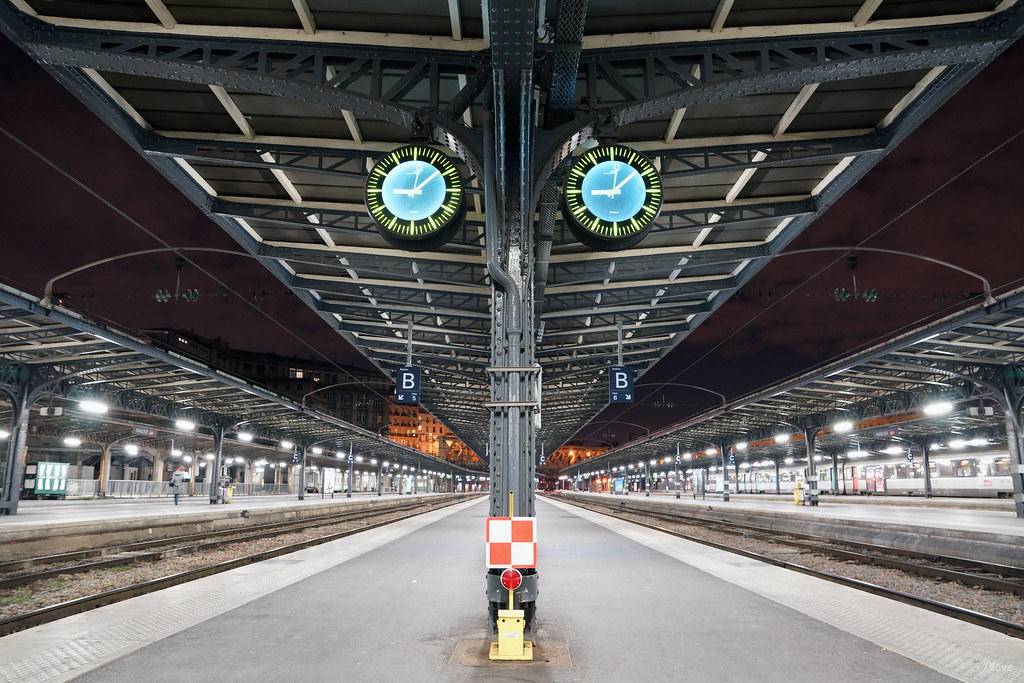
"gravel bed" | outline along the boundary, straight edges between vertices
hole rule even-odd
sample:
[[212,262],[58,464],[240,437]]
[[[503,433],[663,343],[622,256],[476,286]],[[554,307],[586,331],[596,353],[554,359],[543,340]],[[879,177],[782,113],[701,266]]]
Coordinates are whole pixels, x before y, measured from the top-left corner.
[[286,532],[273,537],[233,543],[226,539],[224,547],[153,561],[97,569],[85,572],[62,574],[55,577],[0,591],[0,620],[7,619],[33,610],[197,568],[203,567],[292,544],[359,528],[385,521],[394,521],[409,515],[409,511],[397,511],[361,520],[352,520],[301,531]]
[[700,539],[759,554],[773,556],[781,560],[801,565],[812,569],[862,581],[909,594],[957,606],[1018,624],[1024,624],[1024,597],[1015,594],[975,587],[913,574],[900,570],[839,559],[780,542],[771,542],[742,535],[742,532],[719,531],[699,525],[616,511],[616,516],[628,520],[650,523]]

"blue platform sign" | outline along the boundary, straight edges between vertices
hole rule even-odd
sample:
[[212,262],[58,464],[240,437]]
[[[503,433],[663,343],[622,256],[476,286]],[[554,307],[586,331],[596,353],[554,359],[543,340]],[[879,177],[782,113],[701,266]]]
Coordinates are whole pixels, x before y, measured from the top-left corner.
[[912,450],[908,449],[906,457],[908,463],[913,463],[913,454]]
[[728,460],[730,465],[734,465],[736,464],[736,460],[735,453],[731,452],[729,454]]
[[396,395],[396,403],[401,404],[416,404],[420,403],[420,368],[413,366],[404,366],[398,368],[395,373]]
[[302,453],[298,450],[293,450],[292,454],[292,458],[291,460],[292,464],[301,464],[302,460]]
[[635,393],[634,388],[634,374],[633,369],[627,366],[613,366],[609,368],[609,403],[630,403],[634,402]]

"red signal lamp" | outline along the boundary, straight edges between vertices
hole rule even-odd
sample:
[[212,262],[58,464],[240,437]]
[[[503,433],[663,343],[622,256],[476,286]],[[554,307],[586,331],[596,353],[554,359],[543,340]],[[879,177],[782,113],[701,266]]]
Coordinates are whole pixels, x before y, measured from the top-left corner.
[[503,571],[500,576],[500,582],[503,588],[507,590],[513,591],[520,587],[522,583],[522,575],[516,568],[508,568]]

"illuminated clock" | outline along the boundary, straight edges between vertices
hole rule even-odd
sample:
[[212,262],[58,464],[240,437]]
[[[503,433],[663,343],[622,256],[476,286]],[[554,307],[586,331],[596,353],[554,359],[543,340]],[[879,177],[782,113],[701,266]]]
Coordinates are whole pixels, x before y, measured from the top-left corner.
[[619,145],[604,145],[592,149],[578,157],[572,165],[565,179],[563,199],[563,214],[574,236],[585,245],[598,250],[621,250],[637,244],[647,233],[660,210],[662,202],[662,182],[657,170],[647,157],[627,147]]
[[424,250],[436,248],[449,240],[461,225],[465,211],[465,194],[461,174],[452,159],[445,154],[429,146],[413,144],[396,149],[382,157],[370,170],[365,187],[365,203],[381,234],[387,241],[401,248],[411,250]]

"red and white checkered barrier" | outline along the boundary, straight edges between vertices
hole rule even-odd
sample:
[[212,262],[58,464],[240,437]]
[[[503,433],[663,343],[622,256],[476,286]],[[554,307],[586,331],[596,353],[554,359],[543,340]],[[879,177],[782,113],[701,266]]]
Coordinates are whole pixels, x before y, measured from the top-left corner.
[[536,519],[532,517],[488,517],[486,527],[486,568],[537,568],[537,546]]

